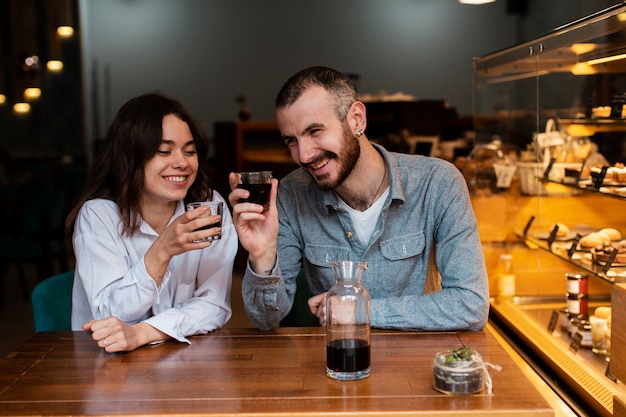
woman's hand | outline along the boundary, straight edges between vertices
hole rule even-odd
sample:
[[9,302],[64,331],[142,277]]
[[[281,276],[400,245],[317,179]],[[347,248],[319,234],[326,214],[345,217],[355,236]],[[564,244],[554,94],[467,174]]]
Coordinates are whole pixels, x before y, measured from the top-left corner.
[[211,245],[211,241],[202,241],[203,239],[215,236],[221,233],[221,227],[215,227],[204,230],[197,230],[203,227],[214,224],[220,221],[221,216],[210,214],[211,208],[208,206],[201,206],[193,210],[187,211],[177,218],[160,232],[158,241],[169,254],[170,258],[174,256],[190,250],[201,249]]
[[91,331],[93,340],[97,342],[98,346],[102,348],[108,353],[127,351],[131,351],[139,347],[152,342],[167,340],[169,336],[146,323],[141,322],[133,325],[128,324],[113,316],[100,320],[91,320],[82,326],[83,330]]
[[201,239],[221,233],[221,227],[216,227],[205,230],[195,230],[201,227],[216,223],[220,220],[221,216],[217,215],[207,215],[211,208],[207,206],[202,206],[191,211],[187,211],[174,220],[161,231],[157,239],[148,250],[144,257],[146,268],[151,277],[155,280],[156,284],[160,285],[168,265],[173,256],[192,250],[203,249],[209,247],[213,241],[201,241]]

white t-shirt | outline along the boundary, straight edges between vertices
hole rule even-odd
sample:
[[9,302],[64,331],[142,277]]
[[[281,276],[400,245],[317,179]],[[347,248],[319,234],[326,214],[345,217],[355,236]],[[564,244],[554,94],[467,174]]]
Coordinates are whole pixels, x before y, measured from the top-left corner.
[[349,213],[354,226],[355,232],[360,242],[364,245],[368,243],[376,227],[378,218],[382,210],[385,201],[389,193],[389,186],[383,193],[369,208],[362,212],[354,209],[347,204],[346,202],[339,198],[339,205]]

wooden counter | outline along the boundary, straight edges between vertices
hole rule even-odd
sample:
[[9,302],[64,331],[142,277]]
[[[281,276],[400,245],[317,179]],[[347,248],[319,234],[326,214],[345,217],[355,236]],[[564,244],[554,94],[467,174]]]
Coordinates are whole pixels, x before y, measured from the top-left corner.
[[[81,332],[39,333],[0,362],[0,415],[93,415],[97,414],[164,415],[192,413],[199,415],[311,415],[428,415],[447,416],[474,413],[499,416],[554,416],[553,411],[489,331],[433,333],[374,331],[372,335],[372,372],[369,378],[358,381],[334,381],[325,376],[325,337],[322,328],[284,328],[265,333],[254,329],[222,329],[205,336],[192,337],[192,346],[173,342],[144,347],[126,354],[107,354],[97,347],[88,334]],[[492,371],[494,393],[490,395],[485,392],[470,396],[453,396],[440,393],[432,389],[432,364],[436,351],[468,345],[482,354],[485,360],[503,367],[501,372]]]

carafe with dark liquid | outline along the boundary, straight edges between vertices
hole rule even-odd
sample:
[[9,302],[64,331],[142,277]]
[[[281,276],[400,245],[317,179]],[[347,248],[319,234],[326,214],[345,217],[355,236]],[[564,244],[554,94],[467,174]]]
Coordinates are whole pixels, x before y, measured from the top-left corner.
[[365,263],[350,261],[339,261],[331,263],[336,280],[335,285],[329,290],[326,300],[326,330],[327,362],[326,373],[328,377],[339,380],[356,380],[365,378],[370,375],[370,298],[368,293],[361,283],[361,278],[366,267]]

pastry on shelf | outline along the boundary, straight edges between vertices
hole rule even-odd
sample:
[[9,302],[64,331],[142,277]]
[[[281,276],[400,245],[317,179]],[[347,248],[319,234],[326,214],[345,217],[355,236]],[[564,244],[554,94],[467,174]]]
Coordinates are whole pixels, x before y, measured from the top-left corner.
[[558,227],[556,234],[556,238],[565,238],[570,232],[570,230],[568,226],[562,223],[553,223],[550,227],[549,231],[547,232],[551,233],[557,225]]
[[613,168],[613,180],[620,183],[626,183],[626,168],[623,163],[615,164]]
[[[626,168],[623,163],[617,163],[607,168],[602,183],[604,185],[615,185],[626,184]],[[580,176],[581,180],[589,179],[596,180],[602,173],[603,166],[584,166],[581,171]]]
[[612,314],[612,308],[609,306],[600,306],[595,309],[594,314],[595,316],[606,319],[610,319]]
[[579,242],[580,247],[589,249],[603,246],[607,243],[618,241],[622,239],[622,234],[617,229],[611,228],[605,228],[595,232],[589,233],[581,238]]
[[614,252],[616,252],[615,257],[612,262],[612,265],[626,265],[626,240],[622,240],[617,242],[609,242],[597,247],[592,249],[592,256],[595,263],[602,264],[606,264],[611,258]]
[[611,106],[599,106],[597,107],[593,107],[592,110],[592,117],[595,118],[606,118],[610,117],[611,111]]
[[[571,229],[563,223],[557,222],[550,224],[548,228],[542,225],[529,234],[533,237],[542,240],[548,240],[552,238],[558,241],[569,241],[574,239],[579,232]],[[555,236],[551,236],[555,228],[557,228]]]

